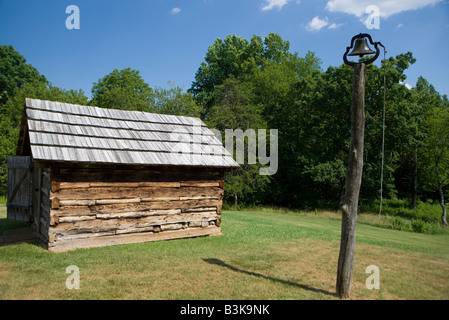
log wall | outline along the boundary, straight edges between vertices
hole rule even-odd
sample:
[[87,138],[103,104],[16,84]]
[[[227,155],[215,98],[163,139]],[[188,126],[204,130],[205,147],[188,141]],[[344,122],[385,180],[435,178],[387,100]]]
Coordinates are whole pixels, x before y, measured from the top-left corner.
[[[143,167],[131,169],[114,167],[80,168],[55,167],[51,169],[49,194],[46,201],[42,200],[42,230],[47,230],[49,250],[64,250],[83,247],[91,247],[210,235],[220,234],[224,174],[222,170],[186,168]],[[44,177],[43,185],[47,184]]]

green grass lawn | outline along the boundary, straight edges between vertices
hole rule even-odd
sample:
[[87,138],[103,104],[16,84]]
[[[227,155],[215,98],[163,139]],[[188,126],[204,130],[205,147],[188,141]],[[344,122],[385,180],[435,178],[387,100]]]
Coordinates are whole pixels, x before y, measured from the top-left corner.
[[[32,243],[0,247],[0,299],[236,299],[336,299],[335,284],[340,238],[340,221],[336,213],[301,214],[253,211],[224,211],[222,219],[222,236],[196,238],[76,250],[60,253],[48,252]],[[351,299],[449,299],[449,234],[432,235],[385,229],[360,223],[357,227],[357,238]],[[368,290],[364,284],[368,275],[364,272],[369,265],[377,265],[380,271],[380,290]],[[80,290],[68,290],[65,285],[68,275],[65,268],[70,265],[77,265],[80,271]],[[5,219],[5,206],[0,208],[0,232],[20,226]]]

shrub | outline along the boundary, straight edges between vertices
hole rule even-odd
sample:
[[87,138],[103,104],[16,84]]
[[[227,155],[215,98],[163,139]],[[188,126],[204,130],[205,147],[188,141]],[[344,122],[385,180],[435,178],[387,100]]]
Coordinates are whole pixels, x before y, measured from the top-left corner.
[[420,219],[412,219],[411,221],[411,225],[414,232],[422,233],[426,233],[430,231],[432,229],[432,225],[431,224]]
[[411,222],[408,220],[404,218],[402,218],[398,216],[393,216],[391,219],[391,224],[393,229],[398,230],[412,230]]

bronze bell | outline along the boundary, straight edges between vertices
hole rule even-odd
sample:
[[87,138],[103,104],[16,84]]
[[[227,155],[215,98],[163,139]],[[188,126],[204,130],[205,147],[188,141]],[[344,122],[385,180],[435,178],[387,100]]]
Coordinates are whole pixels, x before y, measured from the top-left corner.
[[360,38],[356,39],[354,44],[354,48],[350,54],[347,55],[350,56],[358,56],[362,57],[365,55],[371,54],[375,54],[377,52],[372,51],[369,47],[366,38]]

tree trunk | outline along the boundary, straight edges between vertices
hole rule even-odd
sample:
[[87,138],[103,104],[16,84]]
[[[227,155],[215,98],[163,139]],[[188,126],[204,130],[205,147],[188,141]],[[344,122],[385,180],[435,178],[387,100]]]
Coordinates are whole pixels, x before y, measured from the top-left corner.
[[442,208],[442,217],[441,215],[442,223],[445,227],[446,226],[448,225],[446,217],[446,208],[445,204],[444,193],[442,188],[441,181],[439,175],[438,167],[438,163],[436,163],[435,172],[436,174],[439,191],[440,199],[440,205]]
[[355,229],[356,225],[359,195],[362,177],[363,163],[364,139],[365,116],[364,112],[365,94],[365,84],[366,66],[362,63],[354,65],[354,72],[352,81],[351,132],[351,138],[348,169],[346,179],[344,202],[342,208],[342,223],[340,252],[338,262],[337,285],[336,289],[337,293],[340,298],[348,298],[350,294],[350,288],[353,271],[353,263],[355,243]]
[[439,189],[440,197],[440,204],[442,208],[442,223],[444,226],[448,226],[447,220],[446,216],[447,218],[446,208],[444,200],[444,195],[441,185]]
[[417,206],[417,185],[418,165],[418,160],[416,147],[415,146],[414,159],[413,170],[413,174],[412,181],[413,179],[412,185],[413,183],[412,190],[412,199],[411,208],[415,210],[416,210]]

